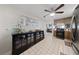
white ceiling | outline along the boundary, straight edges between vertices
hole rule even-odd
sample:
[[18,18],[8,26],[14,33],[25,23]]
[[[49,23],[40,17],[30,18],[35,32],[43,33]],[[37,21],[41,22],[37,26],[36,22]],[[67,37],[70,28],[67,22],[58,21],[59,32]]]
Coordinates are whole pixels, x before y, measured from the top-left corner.
[[[51,8],[55,9],[60,5],[58,4],[15,4],[17,5],[12,5],[12,6],[17,8],[21,11],[27,14],[28,16],[28,14],[32,16],[43,18],[45,18],[43,16],[47,14],[49,14],[43,10],[45,9],[49,9],[50,11]],[[78,5],[74,4],[65,4],[64,7],[63,7],[57,11],[64,11],[64,13],[62,14],[57,14],[54,16],[53,17],[49,16],[49,18],[56,19],[58,19],[68,17],[72,15],[74,8]]]

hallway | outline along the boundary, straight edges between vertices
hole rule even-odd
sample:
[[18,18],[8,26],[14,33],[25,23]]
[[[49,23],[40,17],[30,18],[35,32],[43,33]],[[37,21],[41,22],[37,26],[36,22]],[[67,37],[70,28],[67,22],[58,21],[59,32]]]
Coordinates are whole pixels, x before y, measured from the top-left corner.
[[75,54],[71,47],[66,46],[64,42],[65,41],[54,37],[52,38],[53,35],[49,33],[47,34],[46,35],[45,39],[41,41],[27,50],[20,55],[65,55],[63,54],[68,55],[74,55]]

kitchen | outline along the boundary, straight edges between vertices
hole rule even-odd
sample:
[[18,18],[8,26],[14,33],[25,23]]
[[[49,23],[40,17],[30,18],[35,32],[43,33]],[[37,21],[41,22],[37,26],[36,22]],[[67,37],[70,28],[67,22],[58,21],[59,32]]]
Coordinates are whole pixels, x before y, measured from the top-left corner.
[[[18,54],[25,55],[31,55],[29,54],[36,55],[45,54],[52,55],[62,55],[66,54],[66,52],[66,51],[70,53],[67,53],[68,54],[75,54],[72,49],[71,47],[72,41],[71,34],[70,30],[71,30],[70,26],[72,18],[71,16],[72,16],[74,11],[77,6],[77,4],[44,4],[46,5],[40,4],[37,5],[33,4],[34,5],[30,4],[11,4],[13,5],[7,4],[2,4],[4,5],[0,5],[0,17],[1,15],[0,20],[1,18],[0,23],[0,33],[1,31],[0,36],[0,55],[20,55]],[[52,12],[56,13],[55,15],[54,16],[50,16],[50,15]],[[57,33],[61,31],[64,34],[60,35],[59,34],[61,34],[62,33]],[[58,29],[57,31],[57,28],[62,28],[62,29]],[[60,36],[64,36],[62,37],[60,39]],[[67,45],[65,48],[65,44]],[[60,14],[56,14],[58,13],[60,13]],[[64,30],[63,29],[64,28],[65,28]],[[54,10],[51,10],[52,9]],[[62,12],[59,12],[60,11]],[[65,30],[65,33],[64,31]],[[56,45],[58,46],[55,46]]]

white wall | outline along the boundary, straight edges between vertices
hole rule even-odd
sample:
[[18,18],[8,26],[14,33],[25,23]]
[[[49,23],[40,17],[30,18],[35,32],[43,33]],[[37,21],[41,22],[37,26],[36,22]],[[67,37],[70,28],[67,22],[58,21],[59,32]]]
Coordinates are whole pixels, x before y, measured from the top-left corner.
[[[25,15],[25,16],[28,15],[24,13],[19,11],[19,10],[14,7],[13,7],[9,5],[0,5],[0,54],[11,54],[12,48],[12,33],[11,35],[12,31],[12,28],[16,25],[18,21],[20,16]],[[37,20],[40,22],[38,24],[40,25],[37,27],[43,30],[46,30],[46,24],[50,22],[51,22],[53,21],[48,21],[47,19],[47,22],[44,18],[43,20],[38,18]],[[27,29],[28,27],[28,31],[29,30],[35,29],[31,26],[27,27],[26,26],[26,31]],[[30,16],[29,14],[28,16]],[[32,18],[33,18],[33,17],[32,16]]]
[[12,46],[12,42],[11,29],[13,26],[14,25],[16,25],[17,21],[17,19],[20,15],[18,11],[15,11],[17,10],[8,5],[0,5],[0,54],[10,54],[11,52]]

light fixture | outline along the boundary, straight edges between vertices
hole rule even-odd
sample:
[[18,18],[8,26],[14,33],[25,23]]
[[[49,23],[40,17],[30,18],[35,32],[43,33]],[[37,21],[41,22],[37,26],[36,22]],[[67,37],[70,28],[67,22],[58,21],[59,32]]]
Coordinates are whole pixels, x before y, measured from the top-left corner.
[[55,14],[56,13],[51,13],[50,16],[54,16]]

